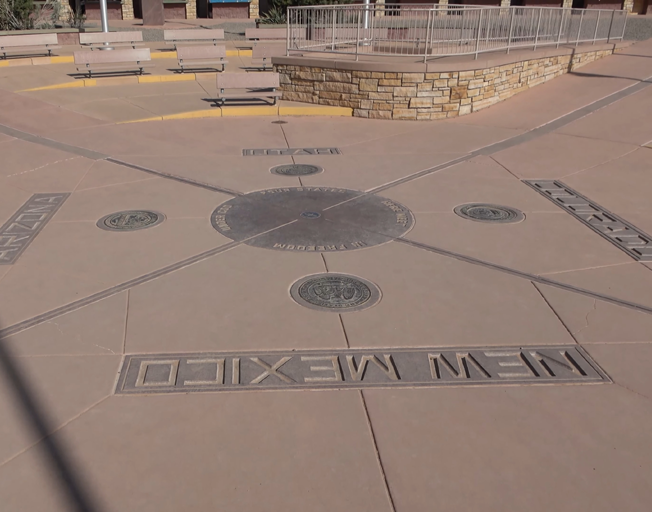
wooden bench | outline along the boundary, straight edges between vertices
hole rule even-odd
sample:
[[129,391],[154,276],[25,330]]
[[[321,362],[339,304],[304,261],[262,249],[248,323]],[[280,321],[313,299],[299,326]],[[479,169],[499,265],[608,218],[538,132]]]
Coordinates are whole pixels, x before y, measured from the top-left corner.
[[226,99],[272,99],[275,106],[277,98],[281,97],[282,93],[276,90],[280,84],[280,77],[278,73],[223,73],[217,75],[218,100],[223,106]]
[[50,34],[18,35],[4,36],[0,36],[0,51],[6,60],[8,53],[23,55],[27,53],[46,53],[50,56],[52,50],[61,48],[58,44],[57,33]]
[[217,45],[217,41],[224,41],[224,29],[182,29],[180,30],[164,30],[164,39],[166,44],[173,45],[177,48],[179,43],[197,42],[200,41],[212,42],[213,45]]
[[262,43],[255,45],[252,49],[252,67],[261,68],[266,71],[268,64],[271,68],[271,58],[275,56],[286,56],[286,48],[284,44],[266,44]]
[[153,66],[149,48],[143,49],[127,49],[108,51],[88,51],[74,52],[74,62],[77,67],[77,71],[83,73],[87,73],[90,79],[93,73],[104,72],[138,72],[142,75],[144,68]]
[[225,59],[226,55],[226,47],[223,45],[218,46],[208,45],[200,46],[183,46],[177,47],[177,60],[183,74],[185,68],[204,69],[213,68],[214,65],[221,66],[222,73],[225,69],[225,65],[229,62]]
[[118,46],[131,46],[134,50],[138,46],[144,46],[142,31],[126,31],[122,32],[107,32],[79,33],[80,45],[90,47],[91,49],[109,45],[113,47]]

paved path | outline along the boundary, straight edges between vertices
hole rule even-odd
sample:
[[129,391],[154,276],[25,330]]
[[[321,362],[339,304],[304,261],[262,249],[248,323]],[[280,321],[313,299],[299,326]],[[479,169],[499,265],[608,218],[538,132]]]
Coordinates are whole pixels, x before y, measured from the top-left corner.
[[[221,118],[118,125],[0,85],[0,218],[3,223],[0,274],[3,379],[0,390],[0,494],[3,512],[235,510],[284,511],[429,512],[434,510],[644,512],[652,500],[652,372],[652,269],[647,234],[652,233],[652,86],[652,45],[649,40],[474,115],[443,122],[389,122],[347,118]],[[482,217],[508,217],[509,223],[475,222],[453,212],[468,204],[490,205],[463,209]],[[303,164],[293,175],[270,173],[271,166]]]

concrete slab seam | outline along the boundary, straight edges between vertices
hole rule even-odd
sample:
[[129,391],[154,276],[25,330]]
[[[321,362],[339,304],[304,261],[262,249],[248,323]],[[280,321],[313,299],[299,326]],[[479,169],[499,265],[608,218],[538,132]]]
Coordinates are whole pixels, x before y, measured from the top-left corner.
[[34,135],[18,130],[9,127],[5,125],[0,124],[0,133],[22,140],[48,147],[54,149],[70,153],[93,160],[103,160],[109,157],[108,156],[98,152],[52,140],[44,137]]
[[645,81],[628,86],[616,92],[606,96],[574,111],[526,132],[504,140],[486,146],[473,151],[466,155],[424,170],[386,184],[370,189],[366,193],[377,193],[451,167],[470,160],[478,156],[490,156],[495,153],[508,149],[550,133],[577,120],[587,116],[599,110],[631,95],[636,94],[651,85],[650,76]]
[[240,192],[225,188],[216,186],[203,182],[161,171],[156,170],[110,157],[106,157],[105,160],[112,163],[151,174],[168,179],[176,181],[193,186],[209,190],[214,192],[218,192],[234,196],[244,195]]
[[648,314],[652,314],[652,308],[644,305],[609,296],[542,277],[506,267],[486,261],[414,241],[403,238],[399,238],[394,241],[401,243],[431,252],[456,259],[468,263],[485,267],[534,282],[547,285],[567,291],[583,295],[619,306]]

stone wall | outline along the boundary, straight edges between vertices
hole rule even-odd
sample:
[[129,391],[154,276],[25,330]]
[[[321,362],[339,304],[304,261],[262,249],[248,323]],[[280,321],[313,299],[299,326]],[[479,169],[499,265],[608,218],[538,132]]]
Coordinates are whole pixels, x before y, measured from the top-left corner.
[[122,19],[125,20],[129,20],[134,19],[134,9],[133,0],[123,0],[122,3]]
[[[336,63],[324,60],[324,66],[315,66],[316,59],[310,59],[309,65],[300,65],[301,57],[281,57],[273,59],[275,71],[279,72],[284,100],[353,108],[353,116],[369,118],[426,120],[460,116],[480,110],[595,60],[613,53],[615,45],[603,46],[590,51],[555,50],[559,55],[552,55],[555,51],[538,52],[543,57],[471,69],[453,71],[441,71],[442,65],[435,72],[426,68],[420,71],[418,65],[413,65],[415,72],[389,70],[390,64],[356,63],[349,61],[344,64],[348,69],[337,69]],[[359,65],[359,70],[350,69],[354,64]]]
[[197,9],[196,0],[188,0],[188,2],[186,5],[186,19],[196,19],[197,17]]

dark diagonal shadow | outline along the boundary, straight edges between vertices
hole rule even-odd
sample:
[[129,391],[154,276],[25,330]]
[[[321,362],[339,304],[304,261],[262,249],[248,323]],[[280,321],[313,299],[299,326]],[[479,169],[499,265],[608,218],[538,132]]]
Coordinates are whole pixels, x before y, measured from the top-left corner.
[[613,75],[599,74],[582,72],[574,71],[570,71],[569,74],[580,77],[597,78],[609,78],[629,80],[633,82],[648,83],[652,83],[651,78],[640,79],[632,77]]
[[80,477],[81,471],[67,454],[65,448],[52,434],[55,428],[44,407],[37,397],[32,386],[20,368],[6,343],[5,338],[0,335],[0,372],[8,386],[14,394],[26,422],[40,441],[38,445],[45,455],[50,470],[58,484],[58,488],[68,503],[67,511],[76,512],[101,512],[101,508],[97,503],[88,487]]

